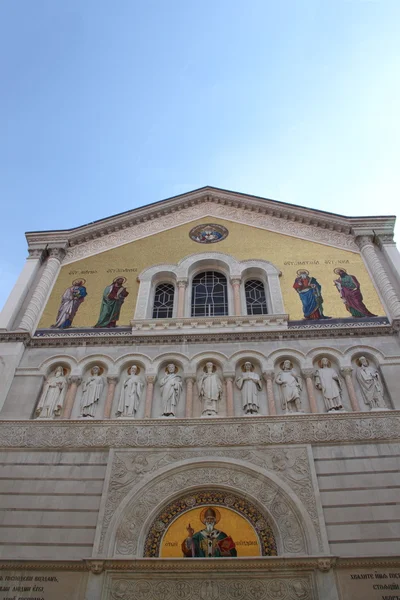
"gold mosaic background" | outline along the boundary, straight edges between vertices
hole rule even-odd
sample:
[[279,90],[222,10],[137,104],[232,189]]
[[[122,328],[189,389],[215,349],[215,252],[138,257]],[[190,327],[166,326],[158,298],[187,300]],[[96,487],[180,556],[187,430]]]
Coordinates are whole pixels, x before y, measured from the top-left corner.
[[[246,519],[237,513],[224,507],[218,506],[217,508],[221,515],[220,521],[216,524],[215,528],[222,531],[227,535],[231,537],[235,543],[238,557],[261,556],[260,546],[257,535],[252,526]],[[170,526],[165,534],[161,544],[160,556],[163,558],[182,557],[181,545],[188,534],[186,529],[189,523],[196,533],[204,529],[204,525],[200,520],[200,515],[205,506],[186,512],[175,520]]]
[[[288,236],[212,217],[206,217],[170,230],[147,237],[62,267],[39,324],[40,329],[50,327],[55,321],[61,297],[66,288],[71,286],[73,280],[82,277],[86,279],[87,296],[79,308],[73,323],[73,327],[93,327],[98,319],[103,291],[119,274],[127,278],[125,285],[130,293],[122,307],[118,324],[127,326],[134,315],[138,286],[137,277],[145,268],[162,263],[176,263],[187,255],[209,251],[227,253],[239,260],[262,259],[272,262],[283,272],[280,280],[285,308],[291,319],[303,319],[301,303],[297,293],[292,287],[298,269],[305,268],[322,284],[322,293],[324,300],[324,315],[340,318],[350,317],[332,281],[337,277],[332,270],[340,265],[359,280],[365,304],[371,312],[380,316],[385,314],[376,291],[359,254]],[[222,224],[230,231],[226,240],[212,244],[200,244],[189,239],[189,231],[196,225],[209,222]]]

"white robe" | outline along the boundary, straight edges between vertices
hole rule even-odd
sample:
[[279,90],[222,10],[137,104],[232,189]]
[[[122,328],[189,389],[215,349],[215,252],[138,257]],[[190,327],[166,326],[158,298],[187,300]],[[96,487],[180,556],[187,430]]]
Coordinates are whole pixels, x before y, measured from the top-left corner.
[[121,392],[120,398],[117,410],[117,414],[120,414],[124,416],[134,416],[138,410],[144,385],[139,376],[137,375],[130,375],[124,382]]
[[240,389],[242,393],[242,397],[243,407],[245,411],[251,409],[257,412],[259,408],[258,391],[262,389],[262,386],[260,378],[258,374],[254,372],[249,371],[245,371],[236,381],[236,386]]
[[201,377],[199,384],[199,395],[203,402],[203,415],[207,415],[218,414],[218,402],[222,396],[222,383],[217,373],[204,373]]
[[293,402],[300,399],[301,384],[298,377],[293,370],[288,371],[284,371],[280,370],[278,374],[275,381],[280,386],[282,397],[282,409],[287,411],[287,405],[289,402]]
[[322,367],[315,372],[315,384],[321,386],[324,399],[327,411],[336,408],[342,408],[341,393],[341,389],[339,377],[336,371],[330,367]]
[[378,372],[375,368],[368,366],[360,366],[357,371],[357,379],[360,385],[363,395],[365,404],[372,408],[381,408],[385,407],[383,388],[379,376]]
[[60,416],[65,396],[67,385],[66,379],[64,375],[60,376],[55,376],[49,378],[46,382],[40,399],[36,409],[36,414],[38,419],[53,418],[56,416]]
[[182,390],[182,378],[174,373],[167,373],[160,382],[161,393],[161,397],[163,405],[163,415],[175,415],[175,408],[179,401]]
[[91,375],[87,381],[83,383],[83,387],[81,403],[81,415],[94,417],[97,405],[102,393],[104,386],[104,380],[102,376],[98,375]]

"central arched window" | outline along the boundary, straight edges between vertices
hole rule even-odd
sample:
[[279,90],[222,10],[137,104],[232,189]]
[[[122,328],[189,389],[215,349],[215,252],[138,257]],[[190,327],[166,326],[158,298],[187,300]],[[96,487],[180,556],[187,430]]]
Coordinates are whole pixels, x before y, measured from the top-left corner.
[[259,315],[268,313],[264,283],[259,280],[254,279],[248,280],[245,284],[245,293],[247,313],[249,315]]
[[191,316],[219,316],[228,315],[227,279],[224,275],[215,271],[207,271],[198,274],[193,278],[192,287],[192,295]]
[[167,283],[163,283],[156,286],[155,292],[153,308],[153,318],[171,318],[173,315],[174,293],[174,285]]

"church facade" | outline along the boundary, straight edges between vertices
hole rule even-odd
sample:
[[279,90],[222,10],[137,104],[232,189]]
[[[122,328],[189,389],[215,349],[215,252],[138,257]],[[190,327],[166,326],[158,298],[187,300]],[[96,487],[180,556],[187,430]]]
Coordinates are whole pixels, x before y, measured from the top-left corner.
[[26,233],[29,257],[0,316],[0,444],[2,479],[0,498],[0,599],[85,600],[178,599],[337,600],[400,598],[400,391],[400,255],[393,240],[394,217],[347,217],[208,187],[69,230]]

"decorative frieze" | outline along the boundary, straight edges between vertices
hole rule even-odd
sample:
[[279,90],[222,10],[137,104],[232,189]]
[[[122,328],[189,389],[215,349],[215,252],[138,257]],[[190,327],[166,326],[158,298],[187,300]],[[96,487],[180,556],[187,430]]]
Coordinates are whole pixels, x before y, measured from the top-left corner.
[[198,419],[150,420],[121,421],[117,419],[104,421],[91,420],[90,423],[83,421],[4,421],[0,423],[0,444],[7,448],[77,448],[115,448],[148,447],[160,448],[185,446],[192,447],[243,445],[296,444],[325,442],[340,443],[346,441],[386,440],[400,439],[400,411],[383,411],[373,413],[300,415],[267,417],[208,418],[206,422]]

